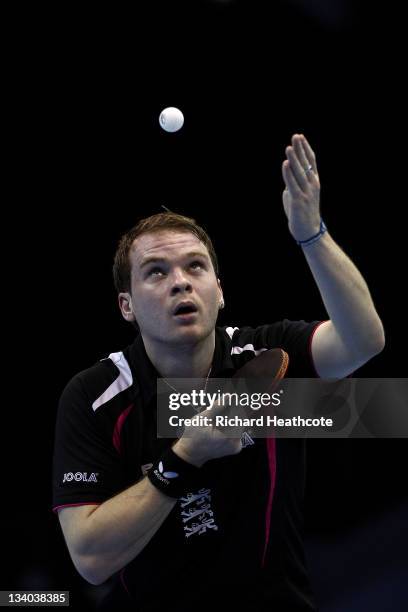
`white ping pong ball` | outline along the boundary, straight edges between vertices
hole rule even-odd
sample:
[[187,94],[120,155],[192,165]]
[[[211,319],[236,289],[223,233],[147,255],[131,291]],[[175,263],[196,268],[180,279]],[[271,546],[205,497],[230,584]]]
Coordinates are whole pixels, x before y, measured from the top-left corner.
[[184,117],[182,112],[178,108],[172,107],[167,107],[160,112],[159,121],[160,125],[165,131],[170,132],[175,132],[179,130],[183,125],[184,121]]

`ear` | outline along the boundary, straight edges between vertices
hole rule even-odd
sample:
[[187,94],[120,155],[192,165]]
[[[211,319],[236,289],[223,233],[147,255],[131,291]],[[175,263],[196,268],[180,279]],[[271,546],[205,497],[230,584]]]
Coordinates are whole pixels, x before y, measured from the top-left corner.
[[136,320],[133,310],[131,297],[129,293],[118,293],[118,299],[119,307],[121,311],[123,317],[126,321],[131,322]]
[[221,285],[220,279],[217,279],[217,282],[219,290],[219,308],[220,310],[224,308],[225,306],[225,305],[222,288]]

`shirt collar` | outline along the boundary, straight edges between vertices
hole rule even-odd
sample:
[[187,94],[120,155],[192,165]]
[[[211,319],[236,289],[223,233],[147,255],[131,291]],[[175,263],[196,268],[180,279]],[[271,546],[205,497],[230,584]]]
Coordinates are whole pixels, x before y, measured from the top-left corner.
[[232,348],[232,342],[230,337],[223,328],[216,327],[215,332],[215,348],[213,360],[213,365],[211,373],[211,377],[216,378],[228,378],[232,376],[236,369],[233,363],[231,354]]
[[[130,364],[134,378],[137,382],[144,402],[148,403],[156,395],[157,387],[157,379],[161,377],[147,355],[141,334],[139,333],[133,343],[129,348]],[[232,343],[230,338],[223,328],[215,327],[215,347],[210,378],[228,378],[232,376],[236,369],[233,363],[231,353],[231,347]]]

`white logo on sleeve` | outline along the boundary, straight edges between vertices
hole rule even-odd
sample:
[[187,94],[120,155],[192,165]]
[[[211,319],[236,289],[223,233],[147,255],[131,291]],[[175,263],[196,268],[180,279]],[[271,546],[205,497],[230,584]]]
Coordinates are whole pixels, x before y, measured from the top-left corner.
[[70,472],[64,474],[62,483],[74,481],[79,482],[93,482],[98,483],[97,478],[100,473],[90,473],[89,476],[87,472],[78,472],[74,473]]

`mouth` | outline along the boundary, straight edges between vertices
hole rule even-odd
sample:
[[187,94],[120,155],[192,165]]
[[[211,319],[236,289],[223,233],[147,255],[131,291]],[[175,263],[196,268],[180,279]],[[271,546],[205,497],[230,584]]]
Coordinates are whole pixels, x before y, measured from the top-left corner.
[[173,316],[180,320],[188,321],[192,319],[197,315],[198,311],[196,305],[192,302],[182,302],[174,309]]

